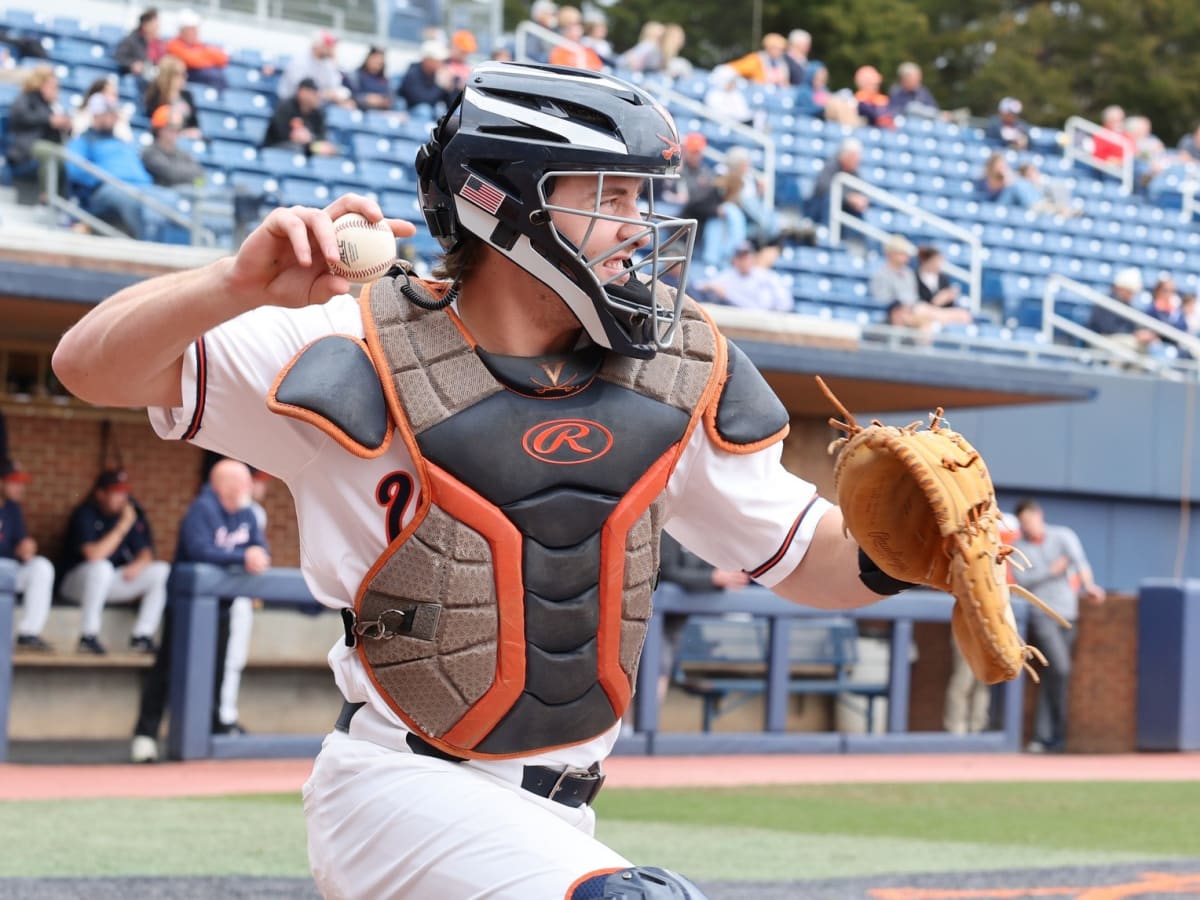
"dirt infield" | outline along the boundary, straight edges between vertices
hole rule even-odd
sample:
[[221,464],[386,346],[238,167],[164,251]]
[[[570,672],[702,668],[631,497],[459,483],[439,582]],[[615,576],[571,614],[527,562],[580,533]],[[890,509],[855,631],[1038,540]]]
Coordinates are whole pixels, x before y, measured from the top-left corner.
[[[789,784],[975,782],[986,781],[1188,781],[1200,779],[1200,754],[1139,754],[1135,755],[918,755],[888,756],[788,755],[709,757],[611,757],[605,764],[610,786],[625,788]],[[234,760],[160,764],[147,766],[119,765],[78,766],[0,765],[0,800],[71,798],[203,796],[245,793],[297,793],[312,767],[310,760]]]

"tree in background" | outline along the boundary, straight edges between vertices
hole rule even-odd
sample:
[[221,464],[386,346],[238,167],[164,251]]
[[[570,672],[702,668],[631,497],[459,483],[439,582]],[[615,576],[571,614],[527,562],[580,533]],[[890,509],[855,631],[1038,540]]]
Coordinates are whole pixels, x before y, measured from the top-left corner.
[[[866,63],[877,67],[890,82],[900,61],[913,60],[923,65],[925,81],[945,108],[967,106],[980,116],[990,115],[1001,97],[1014,94],[1023,100],[1026,120],[1059,127],[1069,115],[1078,114],[1096,120],[1104,106],[1114,103],[1152,118],[1156,132],[1172,143],[1179,135],[1192,131],[1200,106],[1200,4],[1170,0],[1065,0],[1019,3],[1000,0],[761,0],[762,32],[804,28],[814,35],[814,56],[829,65],[831,88],[849,87],[855,68]],[[641,25],[649,19],[682,24],[688,34],[683,56],[706,69],[757,48],[760,35],[752,34],[752,4],[696,0],[622,0],[607,9],[613,45],[619,52],[634,44]],[[506,26],[511,29],[528,14],[528,2],[506,0]]]

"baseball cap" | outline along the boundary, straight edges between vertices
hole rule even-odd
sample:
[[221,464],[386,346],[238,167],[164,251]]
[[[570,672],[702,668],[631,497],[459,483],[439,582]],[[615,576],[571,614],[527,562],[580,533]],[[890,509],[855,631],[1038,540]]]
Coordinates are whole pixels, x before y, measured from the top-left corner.
[[151,127],[155,130],[160,130],[169,127],[178,128],[178,123],[176,119],[172,114],[172,110],[169,105],[163,104],[156,108],[151,118]]
[[99,474],[94,485],[94,490],[123,491],[127,492],[132,489],[127,474],[124,470],[114,469],[106,469]]
[[108,97],[102,93],[96,93],[89,98],[86,108],[87,112],[92,116],[106,114],[114,114],[118,112],[120,108]]
[[200,26],[200,18],[196,12],[189,8],[185,8],[178,14],[177,21],[179,29]]
[[5,482],[22,483],[27,483],[32,481],[32,475],[23,469],[17,461],[13,460],[2,460],[0,463],[0,479]]
[[460,52],[469,54],[477,51],[478,47],[477,40],[471,31],[465,29],[461,29],[454,32],[451,38],[451,43],[454,48]]
[[297,89],[306,89],[315,91],[319,91],[319,87],[316,81],[310,77],[306,77],[297,84]]
[[420,57],[423,59],[433,59],[443,61],[448,58],[448,54],[444,45],[440,42],[436,40],[427,40],[420,45]]
[[689,132],[684,136],[683,143],[683,148],[688,151],[700,151],[706,148],[708,143],[706,137],[702,134],[698,132]]
[[1023,104],[1019,99],[1012,97],[1005,97],[999,102],[998,109],[1001,114],[1008,114],[1019,115],[1023,109]]
[[745,240],[737,244],[733,252],[734,257],[756,252],[756,249],[754,245],[751,241]]
[[314,43],[327,47],[334,47],[337,43],[337,37],[330,32],[325,30],[317,31]]
[[1140,292],[1143,287],[1143,282],[1140,270],[1136,268],[1130,267],[1121,270],[1117,272],[1113,279],[1113,286],[1122,289],[1134,292]]

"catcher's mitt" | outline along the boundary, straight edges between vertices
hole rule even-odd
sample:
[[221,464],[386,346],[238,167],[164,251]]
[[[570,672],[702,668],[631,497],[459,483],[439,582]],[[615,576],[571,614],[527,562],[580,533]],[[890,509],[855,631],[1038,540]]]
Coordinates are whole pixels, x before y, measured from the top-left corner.
[[999,541],[1000,516],[991,479],[981,456],[962,436],[944,426],[940,407],[925,430],[919,422],[904,427],[886,426],[877,421],[861,427],[818,376],[817,383],[845,420],[830,419],[830,424],[846,433],[830,445],[831,454],[839,451],[834,474],[837,498],[846,528],[874,563],[890,577],[946,591],[956,598],[951,624],[955,641],[977,677],[988,685],[1017,678],[1023,667],[1038,679],[1028,660],[1047,661],[1037,649],[1024,643],[1016,628],[1008,591],[1020,593],[1063,625],[1069,624],[1023,587],[1008,584],[1004,564],[1015,550]]

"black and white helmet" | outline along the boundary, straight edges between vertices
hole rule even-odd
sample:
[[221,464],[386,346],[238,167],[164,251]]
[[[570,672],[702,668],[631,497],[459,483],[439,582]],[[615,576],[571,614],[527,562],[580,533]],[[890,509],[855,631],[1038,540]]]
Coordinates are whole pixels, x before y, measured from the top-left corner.
[[[612,76],[561,67],[508,63],[484,63],[474,69],[465,87],[416,158],[421,202],[428,227],[446,251],[453,249],[467,233],[475,235],[553,290],[573,312],[593,341],[623,355],[646,358],[672,343],[680,308],[658,284],[665,278],[682,294],[695,235],[696,221],[658,215],[653,208],[653,180],[676,177],[681,154],[678,133],[671,115],[644,90]],[[592,218],[589,229],[602,219],[637,226],[637,232],[598,258],[588,258],[554,226],[550,213],[558,209],[547,202],[557,176],[594,175],[598,179],[595,208],[583,213]],[[643,196],[646,212],[634,220],[601,211],[604,177],[631,176],[647,180]],[[626,260],[624,270],[611,276],[602,264],[613,256]]]

